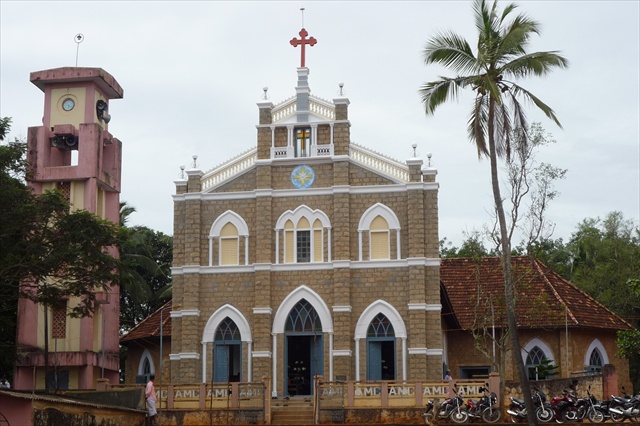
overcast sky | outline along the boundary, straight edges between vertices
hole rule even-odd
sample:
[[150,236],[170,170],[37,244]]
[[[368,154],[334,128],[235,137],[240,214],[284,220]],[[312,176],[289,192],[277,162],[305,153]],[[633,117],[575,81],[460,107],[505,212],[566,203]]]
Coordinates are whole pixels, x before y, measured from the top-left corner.
[[[431,165],[438,170],[440,218],[440,236],[460,245],[466,233],[490,223],[492,200],[488,161],[478,161],[476,150],[465,135],[470,96],[442,107],[434,116],[426,117],[418,93],[421,84],[452,73],[424,65],[422,51],[427,40],[441,30],[454,30],[474,44],[475,34],[471,1],[377,2],[189,2],[117,1],[101,2],[18,2],[2,0],[0,4],[0,116],[13,117],[12,137],[25,137],[28,127],[41,125],[44,95],[29,80],[29,72],[76,65],[77,47],[73,37],[80,32],[86,37],[79,46],[78,67],[101,67],[114,76],[124,89],[124,99],[111,101],[109,131],[123,142],[122,200],[138,209],[130,221],[172,235],[174,181],[180,178],[180,165],[190,168],[193,154],[198,154],[198,168],[205,171],[256,145],[257,106],[265,86],[274,105],[294,95],[301,52],[288,43],[302,28],[300,6],[305,6],[304,26],[319,42],[306,50],[311,94],[329,100],[338,96],[340,81],[348,98],[352,141],[399,160],[410,159],[414,142],[422,159],[432,152]],[[558,142],[540,152],[538,159],[568,170],[567,178],[556,185],[561,194],[553,203],[548,218],[557,224],[554,238],[568,239],[583,219],[601,217],[617,209],[629,220],[640,221],[640,45],[640,1],[518,1],[520,9],[542,24],[542,35],[533,39],[529,51],[558,50],[570,60],[570,69],[554,71],[548,78],[520,82],[554,109],[565,129],[560,129],[531,107],[528,119],[541,122]]]

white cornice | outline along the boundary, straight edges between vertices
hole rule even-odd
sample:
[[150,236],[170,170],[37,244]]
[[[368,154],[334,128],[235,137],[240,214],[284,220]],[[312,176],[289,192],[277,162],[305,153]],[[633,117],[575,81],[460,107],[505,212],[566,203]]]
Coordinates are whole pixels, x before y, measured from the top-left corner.
[[408,348],[408,351],[409,355],[415,355],[436,356],[442,356],[443,354],[443,350],[441,349],[416,348]]
[[271,358],[272,356],[272,355],[271,351],[253,351],[252,353],[252,357],[255,358]]
[[268,315],[272,314],[272,308],[268,307],[254,307],[253,309],[253,313],[256,314],[268,314]]
[[200,315],[200,310],[196,309],[185,309],[181,310],[175,310],[170,312],[171,319],[172,318],[179,318],[183,317],[194,316],[199,317]]
[[[410,258],[412,259],[360,261],[336,260],[329,262],[292,263],[274,264],[263,263],[251,265],[233,266],[201,266],[189,265],[181,267],[171,267],[172,275],[181,275],[196,274],[211,275],[233,273],[253,273],[259,271],[288,272],[295,271],[309,271],[343,269],[365,269],[388,268],[407,268],[411,266],[439,267],[441,262],[440,258]],[[436,305],[427,305],[434,307],[434,311]]]
[[186,353],[170,354],[169,357],[171,361],[177,361],[187,359],[194,359],[199,360],[200,358],[200,354],[198,353],[193,352],[190,352]]
[[334,305],[332,308],[334,313],[347,312],[352,312],[352,307],[348,305],[343,305],[345,306],[339,305]]
[[409,303],[408,305],[408,309],[410,310],[414,310],[435,311],[441,311],[443,305],[439,304],[435,304],[417,303]]
[[358,186],[342,186],[319,188],[295,189],[283,189],[279,190],[267,189],[259,189],[251,191],[239,192],[219,192],[207,193],[197,192],[171,195],[175,203],[187,201],[214,201],[237,200],[250,200],[259,197],[266,197],[281,198],[307,196],[322,196],[347,193],[351,195],[374,194],[380,194],[398,192],[400,193],[409,191],[418,190],[430,191],[439,189],[439,183],[435,182],[430,183],[420,182],[411,182],[386,185]]
[[352,351],[350,350],[333,350],[333,355],[334,357],[345,356],[351,357],[352,355]]

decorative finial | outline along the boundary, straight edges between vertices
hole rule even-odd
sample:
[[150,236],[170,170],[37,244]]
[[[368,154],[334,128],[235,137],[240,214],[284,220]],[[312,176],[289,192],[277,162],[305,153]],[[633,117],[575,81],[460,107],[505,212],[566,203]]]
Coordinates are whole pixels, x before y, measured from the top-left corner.
[[83,41],[84,39],[84,35],[81,33],[79,33],[74,36],[74,40],[77,45],[76,56],[76,61],[75,66],[78,67],[79,46]]
[[197,168],[197,163],[198,155],[194,155],[192,156],[193,162],[192,166],[194,170],[195,169]]
[[427,153],[428,163],[428,167],[431,167],[431,163],[432,153],[430,152]]
[[413,153],[413,157],[416,158],[417,156],[416,150],[417,146],[417,145],[415,142],[413,145],[412,143]]
[[345,83],[341,82],[339,84],[339,95],[342,96],[343,96],[343,90],[344,84]]
[[185,167],[185,165],[181,165],[180,168],[181,172],[180,173],[180,178],[183,179],[184,179]]
[[268,98],[268,93],[267,95],[268,89],[268,87],[266,86],[264,87],[263,88],[263,97],[261,97],[265,100],[269,99]]

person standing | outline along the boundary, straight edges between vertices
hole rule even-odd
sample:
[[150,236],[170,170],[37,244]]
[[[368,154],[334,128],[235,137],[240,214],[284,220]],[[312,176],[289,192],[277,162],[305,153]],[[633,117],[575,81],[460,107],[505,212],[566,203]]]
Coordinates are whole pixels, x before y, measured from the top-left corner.
[[448,381],[452,380],[451,371],[449,370],[447,370],[445,376],[444,375],[444,380],[448,380]]
[[155,375],[151,373],[150,378],[146,386],[145,394],[147,405],[149,424],[152,426],[156,426],[156,418],[157,414],[156,405],[156,396],[154,383]]

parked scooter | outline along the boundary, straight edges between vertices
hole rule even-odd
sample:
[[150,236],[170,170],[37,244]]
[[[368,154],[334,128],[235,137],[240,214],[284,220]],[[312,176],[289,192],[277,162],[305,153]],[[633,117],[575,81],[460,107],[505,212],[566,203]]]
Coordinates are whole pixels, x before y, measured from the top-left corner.
[[563,389],[563,396],[553,397],[551,400],[551,407],[553,411],[553,419],[558,423],[573,422],[578,420],[578,413],[575,406],[577,398],[568,391]]
[[489,394],[488,384],[485,384],[485,387],[481,387],[480,391],[485,393],[477,402],[470,399],[466,402],[469,419],[481,419],[486,423],[495,423],[501,418],[501,413],[497,404],[497,396],[495,392],[490,392]]
[[426,424],[430,424],[430,419],[440,420],[444,420],[448,418],[453,422],[458,424],[467,422],[469,415],[464,405],[464,401],[461,395],[461,391],[454,385],[453,390],[456,396],[447,398],[441,403],[436,404],[433,400],[429,400],[426,406],[426,410],[424,414]]
[[[532,398],[534,404],[536,417],[539,422],[545,423],[551,421],[553,418],[553,412],[550,406],[547,402],[545,394],[538,387],[533,387]],[[511,423],[519,423],[527,421],[527,413],[524,399],[510,397],[510,406],[506,413],[509,414],[509,419]]]
[[640,422],[640,394],[636,396],[628,395],[623,386],[624,397],[612,395],[609,407],[609,412],[611,419],[615,422],[622,422],[627,419],[630,419],[631,421]]

